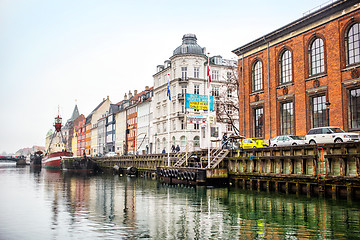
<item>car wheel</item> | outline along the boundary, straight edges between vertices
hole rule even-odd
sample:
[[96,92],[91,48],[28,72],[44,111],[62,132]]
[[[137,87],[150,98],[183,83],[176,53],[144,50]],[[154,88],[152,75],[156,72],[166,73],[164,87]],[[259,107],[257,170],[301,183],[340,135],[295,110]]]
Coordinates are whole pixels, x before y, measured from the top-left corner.
[[309,143],[309,144],[314,145],[317,143],[313,140],[312,139]]
[[291,144],[294,146],[295,146],[298,144],[296,143]]
[[254,146],[253,148],[256,149],[258,147]]
[[274,143],[273,147],[277,147],[276,143],[275,145]]
[[335,139],[335,143],[342,143],[344,141],[340,138],[336,138],[338,139]]

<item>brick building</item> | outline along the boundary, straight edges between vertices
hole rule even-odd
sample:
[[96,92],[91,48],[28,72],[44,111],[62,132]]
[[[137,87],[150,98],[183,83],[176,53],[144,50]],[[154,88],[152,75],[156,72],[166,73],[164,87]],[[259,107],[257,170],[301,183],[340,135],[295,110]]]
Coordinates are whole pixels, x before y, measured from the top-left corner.
[[340,127],[347,131],[360,131],[360,4],[358,0],[341,0],[330,4],[270,33],[232,51],[239,57],[239,117],[240,133],[248,137],[259,137],[267,139],[283,134],[295,134],[303,137],[310,128],[329,125]]

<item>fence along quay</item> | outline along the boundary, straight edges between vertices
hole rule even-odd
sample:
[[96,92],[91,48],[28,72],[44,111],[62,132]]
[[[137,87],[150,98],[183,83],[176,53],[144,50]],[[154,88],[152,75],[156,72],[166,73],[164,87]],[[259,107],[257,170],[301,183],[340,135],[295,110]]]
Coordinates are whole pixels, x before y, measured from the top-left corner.
[[186,159],[185,153],[170,153],[170,167],[168,163],[167,154],[154,154],[144,155],[92,158],[100,168],[109,170],[118,169],[124,172],[130,167],[137,168],[139,176],[156,178],[163,182],[168,182],[174,184],[194,184],[212,185],[217,183],[222,184],[228,184],[246,189],[302,194],[310,195],[321,195],[360,199],[360,142],[354,143],[342,143],[319,145],[310,145],[239,150],[230,150],[213,149],[209,167],[206,151],[200,151],[188,154]]

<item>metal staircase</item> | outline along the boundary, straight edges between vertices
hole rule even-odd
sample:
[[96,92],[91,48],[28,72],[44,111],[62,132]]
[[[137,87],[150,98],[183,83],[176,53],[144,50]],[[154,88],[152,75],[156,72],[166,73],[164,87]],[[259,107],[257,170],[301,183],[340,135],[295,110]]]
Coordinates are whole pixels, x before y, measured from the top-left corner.
[[210,165],[206,167],[209,168],[214,168],[228,155],[229,151],[228,149],[215,149],[215,150],[211,152],[211,156],[215,156],[211,158]]
[[[186,161],[187,160],[186,156],[187,155],[184,152],[177,154],[175,157],[180,159],[172,166],[175,167],[181,167]],[[192,154],[188,154],[188,159],[191,155]]]

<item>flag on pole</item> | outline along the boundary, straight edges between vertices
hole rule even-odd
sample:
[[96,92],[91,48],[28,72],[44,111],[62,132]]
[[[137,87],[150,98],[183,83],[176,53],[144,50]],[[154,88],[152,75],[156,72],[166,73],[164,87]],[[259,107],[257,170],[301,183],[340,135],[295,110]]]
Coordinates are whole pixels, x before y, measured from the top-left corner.
[[210,65],[209,56],[208,58],[207,73],[207,88],[211,87],[210,86],[211,80],[211,74]]
[[167,96],[170,101],[171,101],[171,96],[170,87],[169,78],[170,78],[168,73],[168,77],[167,92]]

